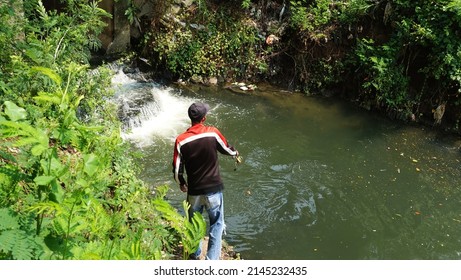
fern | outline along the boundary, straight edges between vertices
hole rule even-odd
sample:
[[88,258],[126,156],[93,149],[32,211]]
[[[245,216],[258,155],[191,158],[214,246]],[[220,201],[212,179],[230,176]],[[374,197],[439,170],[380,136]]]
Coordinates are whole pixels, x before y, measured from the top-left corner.
[[[183,207],[186,213],[186,220],[191,222],[185,222],[185,228],[184,233],[185,237],[183,240],[183,245],[185,249],[189,254],[195,252],[200,244],[201,239],[205,236],[206,232],[206,223],[203,218],[201,214],[197,212],[194,213],[192,218],[189,217],[189,211],[190,206],[187,201],[183,200]],[[184,256],[187,257],[188,255]]]
[[6,160],[10,162],[17,163],[17,162],[16,158],[9,153],[5,152],[1,150],[0,151],[0,158]]
[[38,156],[42,154],[49,146],[49,138],[43,130],[37,129],[33,127],[29,124],[24,122],[4,121],[0,121],[0,131],[3,138],[20,136],[24,136],[16,140],[13,144],[14,146],[19,147],[27,145],[33,145],[31,151],[33,155]]
[[51,80],[59,86],[61,85],[62,81],[61,77],[54,71],[51,69],[46,67],[42,67],[36,66],[35,67],[31,67],[31,71],[43,74],[50,78]]
[[20,224],[19,217],[8,208],[0,208],[0,257],[7,259],[26,260],[35,259],[43,253],[43,248],[34,238],[31,234],[20,228]]
[[49,20],[49,17],[43,4],[42,1],[38,1],[37,4],[36,10],[42,20],[45,21],[45,22]]
[[11,211],[7,208],[1,208],[0,211],[0,232],[5,230],[9,230],[18,229],[19,227],[19,223],[17,218],[11,214]]
[[185,217],[178,213],[178,211],[171,205],[167,202],[161,198],[157,198],[154,202],[155,207],[170,224],[170,225],[179,235],[181,239],[183,246],[183,259],[187,259],[189,255],[197,250],[200,244],[201,239],[205,236],[206,232],[206,223],[203,217],[200,213],[195,213],[191,219],[187,213],[190,206],[187,201],[183,201],[183,207],[186,214]]
[[17,234],[21,231],[17,230],[5,230],[7,231],[2,231],[0,234],[0,251],[1,253],[2,251],[3,255],[11,256],[8,258],[13,258],[12,254],[12,250],[15,246],[16,241],[18,240],[16,238]]

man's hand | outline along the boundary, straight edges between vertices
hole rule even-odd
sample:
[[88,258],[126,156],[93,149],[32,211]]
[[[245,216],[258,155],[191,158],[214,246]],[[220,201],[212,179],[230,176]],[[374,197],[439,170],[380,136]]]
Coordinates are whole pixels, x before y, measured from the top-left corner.
[[242,163],[242,158],[239,153],[240,152],[236,151],[236,156],[235,154],[234,158],[236,162],[236,164],[238,164]]
[[183,192],[187,192],[188,191],[188,187],[187,184],[181,184],[180,186],[180,190]]

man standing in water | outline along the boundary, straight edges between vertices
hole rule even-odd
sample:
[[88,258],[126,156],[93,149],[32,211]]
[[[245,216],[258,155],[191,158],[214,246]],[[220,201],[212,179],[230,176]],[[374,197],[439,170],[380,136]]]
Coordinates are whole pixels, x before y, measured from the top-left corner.
[[[175,180],[180,186],[181,191],[187,192],[187,200],[190,205],[189,214],[191,218],[194,212],[202,212],[205,207],[209,217],[209,239],[206,259],[213,260],[217,260],[221,257],[222,235],[225,226],[224,221],[223,194],[222,191],[224,187],[219,171],[218,150],[221,154],[238,157],[238,151],[229,145],[226,139],[217,128],[204,125],[209,108],[208,104],[198,102],[191,105],[188,110],[188,115],[191,121],[191,127],[177,137],[175,143],[173,159],[173,171]],[[201,245],[199,249],[193,254],[192,258],[199,259],[201,252]],[[184,167],[187,175],[187,183],[184,177]]]

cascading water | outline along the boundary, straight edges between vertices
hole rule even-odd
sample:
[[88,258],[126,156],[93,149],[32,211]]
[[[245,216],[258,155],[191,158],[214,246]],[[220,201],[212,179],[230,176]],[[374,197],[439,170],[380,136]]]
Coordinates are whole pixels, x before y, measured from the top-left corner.
[[123,123],[122,138],[135,144],[140,147],[145,147],[153,145],[158,141],[174,141],[174,138],[189,125],[190,121],[186,113],[189,105],[194,101],[178,94],[173,88],[163,87],[158,84],[151,82],[141,82],[135,77],[130,77],[121,70],[118,70],[117,74],[112,78],[112,83],[115,88],[114,102],[118,105],[119,110],[118,114]]

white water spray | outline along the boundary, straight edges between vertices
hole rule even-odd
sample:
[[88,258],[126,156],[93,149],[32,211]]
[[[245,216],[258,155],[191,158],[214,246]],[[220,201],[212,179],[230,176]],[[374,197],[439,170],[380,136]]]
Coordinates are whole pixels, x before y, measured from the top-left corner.
[[136,117],[130,120],[130,130],[122,135],[123,138],[134,142],[141,146],[145,146],[152,145],[155,140],[174,141],[175,137],[187,128],[190,123],[190,121],[187,115],[187,110],[191,103],[188,99],[176,96],[172,93],[172,89],[162,89],[153,87],[151,90],[154,101],[148,103],[144,106],[140,108],[140,114]]
[[162,87],[153,83],[141,83],[128,77],[120,70],[111,82],[116,88],[115,101],[119,107],[119,114],[124,124],[124,128],[121,135],[124,140],[132,142],[141,148],[153,145],[159,141],[164,142],[174,142],[175,137],[185,130],[191,124],[187,114],[187,109],[193,101],[187,97],[181,96],[171,88],[167,87]]

